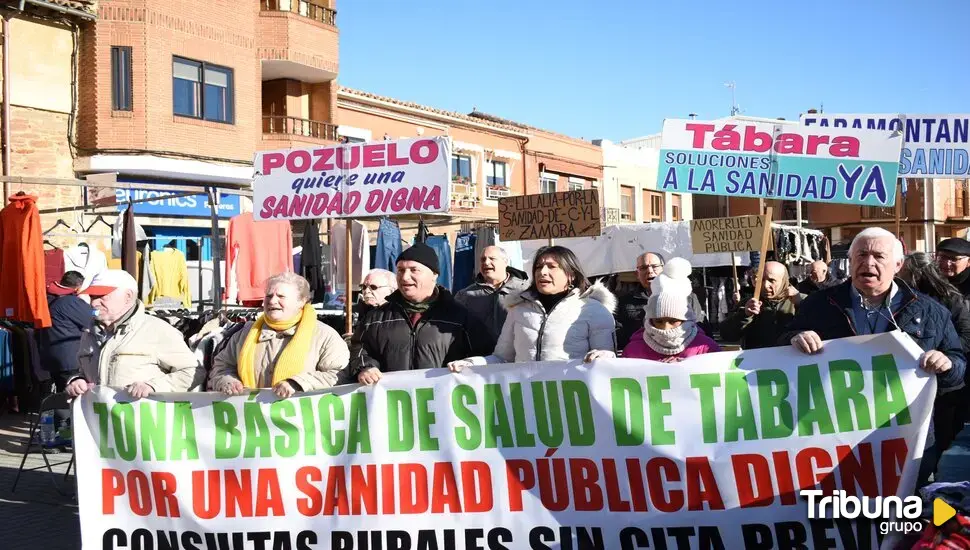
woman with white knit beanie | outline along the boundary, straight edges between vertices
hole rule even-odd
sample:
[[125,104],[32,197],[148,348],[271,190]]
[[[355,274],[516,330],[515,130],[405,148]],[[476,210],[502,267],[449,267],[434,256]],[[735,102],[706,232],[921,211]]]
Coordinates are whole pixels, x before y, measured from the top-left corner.
[[692,268],[690,263],[682,258],[673,258],[665,264],[664,271],[651,282],[651,295],[645,308],[646,312],[644,327],[633,334],[628,345],[623,349],[623,357],[645,359],[666,362],[678,362],[690,356],[721,351],[716,342],[705,334],[697,324],[690,307],[690,297],[692,286],[689,278]]

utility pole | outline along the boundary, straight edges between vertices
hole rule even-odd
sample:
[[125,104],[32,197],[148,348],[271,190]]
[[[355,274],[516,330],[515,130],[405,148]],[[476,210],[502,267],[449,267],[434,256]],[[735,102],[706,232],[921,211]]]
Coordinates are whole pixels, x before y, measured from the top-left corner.
[[732,99],[731,111],[730,112],[731,116],[735,116],[740,113],[740,109],[736,102],[736,81],[725,82],[725,87],[731,89]]

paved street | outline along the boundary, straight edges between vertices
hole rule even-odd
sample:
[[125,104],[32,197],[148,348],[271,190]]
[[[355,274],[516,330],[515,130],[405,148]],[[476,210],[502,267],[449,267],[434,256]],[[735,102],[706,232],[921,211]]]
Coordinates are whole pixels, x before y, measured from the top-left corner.
[[[45,549],[55,550],[80,548],[78,509],[72,498],[60,495],[51,482],[52,477],[46,470],[23,473],[15,494],[11,492],[30,426],[27,417],[20,415],[5,414],[0,417],[0,534],[0,550]],[[43,460],[39,453],[31,453],[24,468],[43,466]],[[71,458],[69,454],[47,455],[52,463],[65,462]],[[54,471],[63,473],[68,465],[54,466]],[[70,477],[67,486],[74,494],[74,479]],[[64,476],[58,476],[57,481],[62,482]]]

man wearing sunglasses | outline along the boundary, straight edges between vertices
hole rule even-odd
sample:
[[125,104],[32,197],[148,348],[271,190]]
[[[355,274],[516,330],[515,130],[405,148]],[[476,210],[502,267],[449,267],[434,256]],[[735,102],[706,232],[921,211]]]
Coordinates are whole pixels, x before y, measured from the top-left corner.
[[937,247],[936,259],[941,271],[953,285],[957,287],[964,298],[970,300],[970,252],[970,241],[962,238],[949,238],[940,242]]
[[361,301],[371,308],[378,307],[386,303],[387,297],[397,289],[396,275],[388,270],[380,269],[373,269],[368,272],[360,286],[360,297]]

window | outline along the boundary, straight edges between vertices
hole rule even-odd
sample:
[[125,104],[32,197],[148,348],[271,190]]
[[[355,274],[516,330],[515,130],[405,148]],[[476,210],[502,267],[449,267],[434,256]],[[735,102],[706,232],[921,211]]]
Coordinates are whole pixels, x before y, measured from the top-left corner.
[[586,181],[582,178],[573,177],[569,177],[568,182],[568,190],[571,191],[584,190]]
[[234,123],[233,112],[233,73],[232,69],[176,57],[173,60],[173,110],[176,115],[203,119],[217,122]]
[[472,183],[471,156],[461,155],[453,155],[452,160],[452,176],[453,180],[460,179],[467,183]]
[[682,221],[682,196],[678,194],[671,194],[672,214],[672,221]]
[[112,109],[122,111],[132,111],[132,49],[128,46],[111,46],[112,104]]
[[643,190],[644,222],[660,222],[664,221],[664,213],[665,209],[664,198],[664,194],[660,192],[655,191]]
[[620,205],[620,218],[624,220],[632,220],[634,217],[634,188],[629,186],[621,186]]
[[507,166],[505,162],[496,162],[490,161],[486,163],[486,182],[488,185],[501,186],[506,186]]
[[540,193],[552,193],[556,192],[557,188],[558,178],[555,174],[549,174],[543,173],[540,177]]

